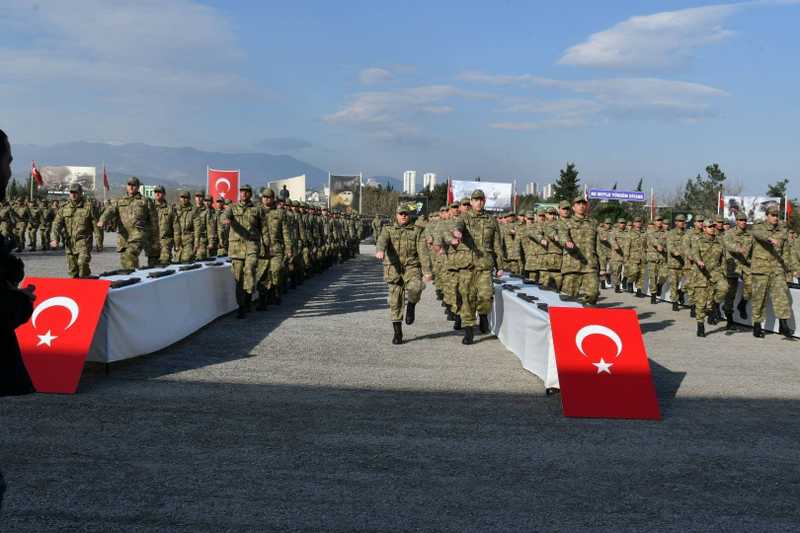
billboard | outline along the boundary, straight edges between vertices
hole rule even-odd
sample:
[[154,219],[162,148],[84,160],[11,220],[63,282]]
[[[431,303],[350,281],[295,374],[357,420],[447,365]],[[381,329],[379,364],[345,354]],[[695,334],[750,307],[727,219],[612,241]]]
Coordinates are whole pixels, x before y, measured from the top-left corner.
[[727,220],[733,222],[736,216],[739,212],[743,212],[747,214],[749,223],[765,220],[767,208],[774,205],[780,208],[781,198],[777,197],[755,196],[723,196],[724,207],[723,212],[723,217]]
[[428,198],[423,196],[413,196],[401,195],[399,198],[399,204],[404,204],[414,209],[414,216],[419,216],[428,214]]
[[82,187],[84,191],[95,191],[95,187],[96,167],[68,166],[44,166],[39,169],[42,177],[43,183],[39,190],[46,190],[47,193],[62,194],[67,194],[69,187],[72,183],[79,183]]
[[355,211],[360,211],[361,195],[361,175],[349,175],[349,176],[329,174],[329,187],[330,191],[329,198],[329,209],[333,211],[345,211],[350,208]]
[[282,190],[284,185],[285,185],[289,193],[288,199],[293,200],[302,201],[306,201],[306,174],[300,176],[272,181],[271,181],[266,185],[275,192],[276,198],[280,198],[279,192]]
[[588,196],[590,200],[611,200],[631,202],[645,202],[646,200],[645,192],[641,191],[625,191],[610,189],[603,189],[591,188],[588,192]]
[[485,209],[492,211],[512,210],[512,183],[475,181],[457,180],[450,180],[450,192],[454,201],[459,201],[461,198],[470,196],[474,190],[481,189],[484,193],[486,197]]

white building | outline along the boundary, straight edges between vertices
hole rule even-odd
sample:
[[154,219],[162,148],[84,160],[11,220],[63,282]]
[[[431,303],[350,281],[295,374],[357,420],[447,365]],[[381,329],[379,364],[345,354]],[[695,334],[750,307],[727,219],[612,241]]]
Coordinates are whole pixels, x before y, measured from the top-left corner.
[[425,173],[423,176],[423,188],[432,192],[437,182],[437,175],[434,173]]
[[534,182],[529,182],[531,183],[526,184],[526,187],[525,194],[530,195],[534,195],[534,196],[538,195],[539,191],[539,189],[538,184]]
[[555,191],[554,190],[554,184],[546,184],[541,188],[540,197],[543,200],[547,200],[551,199],[554,195]]
[[416,171],[412,170],[404,171],[403,186],[403,191],[405,194],[416,195]]

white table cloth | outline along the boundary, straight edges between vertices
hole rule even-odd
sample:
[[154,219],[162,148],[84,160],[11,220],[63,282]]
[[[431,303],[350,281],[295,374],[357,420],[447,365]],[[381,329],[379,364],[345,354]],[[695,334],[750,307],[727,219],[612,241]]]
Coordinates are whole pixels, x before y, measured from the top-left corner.
[[[502,283],[495,284],[495,295],[492,312],[489,317],[492,331],[506,348],[516,355],[524,368],[538,377],[544,382],[546,388],[559,388],[559,384],[548,312],[538,308],[537,303],[545,303],[550,306],[571,307],[581,307],[580,303],[562,301],[556,293],[542,290],[533,285],[525,285],[520,278],[502,277]],[[517,296],[519,292],[540,298],[536,303],[530,303]],[[519,289],[515,291],[504,289],[501,284],[512,285]]]
[[[141,270],[128,275],[103,277],[112,281],[132,277],[141,277],[140,283],[117,289],[110,289],[91,346],[87,361],[107,363],[130,358],[158,351],[188,336],[213,320],[236,309],[235,285],[230,264],[220,260],[222,264],[217,266],[205,263],[198,269],[181,272],[176,269],[182,265],[172,265],[165,268]],[[161,271],[167,268],[176,270],[174,274],[159,278],[147,278],[148,273]]]

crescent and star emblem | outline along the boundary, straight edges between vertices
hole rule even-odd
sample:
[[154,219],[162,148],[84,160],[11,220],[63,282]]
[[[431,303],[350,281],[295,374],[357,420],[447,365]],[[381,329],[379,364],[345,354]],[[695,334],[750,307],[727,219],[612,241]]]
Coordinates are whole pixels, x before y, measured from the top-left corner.
[[[76,321],[79,315],[80,310],[76,301],[68,297],[60,296],[56,296],[45,300],[38,305],[34,310],[31,319],[32,327],[36,328],[37,319],[41,313],[50,308],[57,307],[62,307],[70,312],[70,320],[68,324],[65,328],[66,332]],[[49,329],[45,335],[36,335],[39,339],[37,346],[45,345],[52,347],[52,341],[58,337],[51,334],[51,330]]]
[[[225,198],[227,192],[229,192],[231,187],[231,183],[229,179],[225,177],[219,177],[216,181],[216,189],[219,195],[223,198]],[[225,191],[220,191],[220,184],[224,182],[227,186]]]
[[[581,354],[588,357],[583,348],[583,343],[586,338],[591,335],[601,335],[606,337],[613,341],[616,347],[615,357],[619,357],[622,351],[623,344],[621,339],[617,333],[608,327],[592,324],[581,328],[577,333],[575,339],[576,346]],[[591,364],[597,367],[597,373],[607,373],[611,375],[610,368],[615,363],[608,363],[601,357],[599,362]]]

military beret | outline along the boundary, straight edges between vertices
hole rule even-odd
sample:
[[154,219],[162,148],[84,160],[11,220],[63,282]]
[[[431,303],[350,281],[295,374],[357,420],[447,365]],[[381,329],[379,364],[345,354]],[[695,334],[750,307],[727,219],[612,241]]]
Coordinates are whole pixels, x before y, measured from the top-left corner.
[[747,217],[746,213],[740,211],[740,212],[737,213],[736,218],[737,222],[739,220],[743,220],[747,221],[748,217]]
[[717,223],[724,223],[725,221],[724,217],[720,216],[722,215],[718,215],[714,218],[714,222]]
[[674,217],[674,221],[685,221],[686,219],[686,218],[683,214],[679,214]]
[[696,222],[703,222],[705,221],[705,217],[701,214],[696,216],[695,215],[694,220]]
[[187,191],[182,191],[179,196],[182,198],[189,198],[190,196],[189,192]]
[[557,210],[553,207],[549,207],[548,209],[547,207],[547,213],[550,214],[557,214]]
[[604,220],[605,225],[606,224],[610,224],[612,223],[612,219],[610,217],[606,217]]
[[485,199],[485,195],[483,191],[481,189],[477,189],[473,191],[471,195],[471,199]]
[[137,177],[133,176],[127,180],[127,185],[133,185],[138,186],[141,184],[139,179]]
[[69,192],[74,192],[81,193],[82,191],[82,187],[80,183],[71,183],[69,187]]
[[627,223],[627,220],[624,218],[621,217],[617,219],[617,223]]
[[453,202],[449,204],[449,208],[452,209],[457,209],[459,206],[460,205],[459,202]]
[[640,216],[635,216],[633,220],[633,222],[642,222],[642,217]]
[[275,193],[271,188],[267,187],[261,190],[261,197],[266,197],[273,198],[275,197]]
[[252,195],[252,187],[248,184],[242,184],[244,185],[240,185],[239,190],[242,191],[247,191],[251,193]]
[[582,196],[578,196],[574,198],[572,202],[573,204],[582,202],[585,203],[588,201]]
[[571,206],[570,202],[569,202],[566,200],[562,200],[559,204],[559,208],[562,209],[566,208],[570,208]]
[[774,205],[771,205],[767,208],[766,213],[768,214],[775,215],[779,215],[780,211],[778,206]]
[[154,187],[154,192],[156,192],[165,193],[165,189],[163,186],[159,185],[158,185]]

